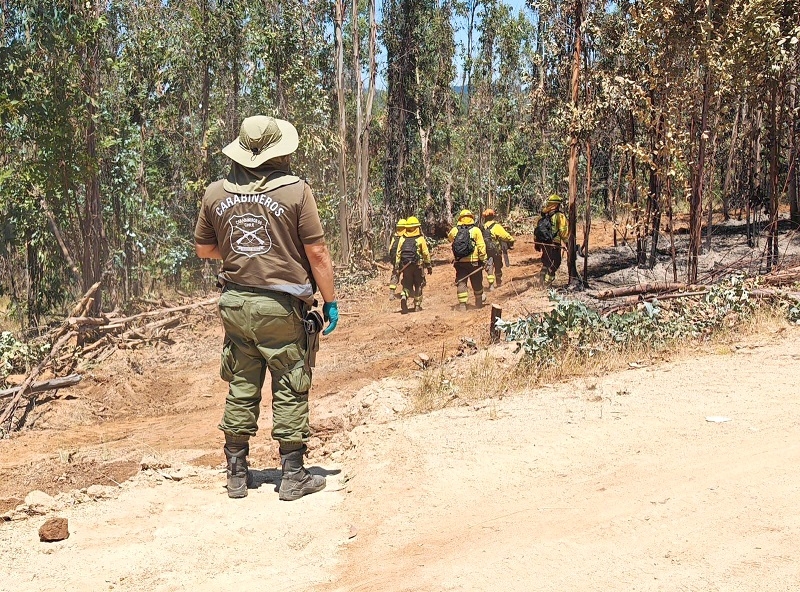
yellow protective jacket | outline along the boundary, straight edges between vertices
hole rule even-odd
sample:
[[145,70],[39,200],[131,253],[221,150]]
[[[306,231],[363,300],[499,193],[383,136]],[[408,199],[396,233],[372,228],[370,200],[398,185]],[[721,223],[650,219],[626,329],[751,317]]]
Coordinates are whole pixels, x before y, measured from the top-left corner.
[[555,241],[567,244],[569,232],[568,226],[568,222],[565,214],[558,210],[558,205],[555,204],[543,209],[542,216],[551,215],[551,222]]
[[506,243],[510,246],[513,246],[515,241],[514,237],[507,232],[499,223],[493,220],[484,223],[484,228],[489,231],[493,239],[497,245],[499,251],[502,251],[502,243]]
[[569,233],[568,226],[568,222],[565,214],[559,211],[554,214],[551,219],[555,238],[560,240],[562,244],[567,244]]
[[421,234],[416,236],[406,236],[401,238],[398,244],[394,263],[397,270],[403,269],[403,264],[401,264],[402,246],[406,238],[414,238],[416,243],[416,249],[419,260],[419,264],[424,267],[428,267],[431,266],[431,262],[430,253],[425,239]]
[[[475,243],[475,248],[469,256],[457,260],[460,262],[475,262],[484,263],[487,259],[486,247],[482,232],[478,227],[473,224],[469,224],[470,228],[470,236]],[[452,228],[448,235],[448,239],[452,244],[457,234],[459,227],[465,225],[457,225],[456,227]]]

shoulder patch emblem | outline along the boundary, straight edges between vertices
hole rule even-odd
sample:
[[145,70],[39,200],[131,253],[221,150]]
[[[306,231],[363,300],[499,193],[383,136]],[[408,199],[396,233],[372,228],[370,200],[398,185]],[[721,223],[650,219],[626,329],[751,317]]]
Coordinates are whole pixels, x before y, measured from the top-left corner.
[[252,257],[265,254],[272,249],[272,240],[268,230],[269,224],[267,218],[261,215],[246,214],[233,216],[229,219],[230,231],[230,242],[232,250],[237,253],[248,257]]

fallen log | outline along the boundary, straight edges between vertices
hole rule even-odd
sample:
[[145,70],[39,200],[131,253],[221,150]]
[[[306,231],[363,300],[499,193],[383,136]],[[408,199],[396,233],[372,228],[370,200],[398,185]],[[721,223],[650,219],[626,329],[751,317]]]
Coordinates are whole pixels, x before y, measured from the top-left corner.
[[653,293],[669,293],[681,290],[695,291],[705,289],[705,286],[680,283],[659,282],[657,283],[648,283],[603,290],[589,294],[595,298],[601,300],[636,295],[641,295]]
[[106,325],[109,323],[109,319],[105,317],[70,317],[65,321],[72,327],[95,326]]
[[632,307],[645,302],[652,303],[658,301],[700,296],[708,294],[708,290],[704,289],[690,292],[685,292],[666,294],[661,294],[646,298],[638,297],[627,298],[625,301],[606,310],[601,313],[605,316]]
[[792,299],[800,301],[800,292],[788,292],[779,290],[767,289],[757,289],[749,292],[750,295],[754,297],[764,298],[773,297],[783,297]]
[[114,324],[125,324],[136,320],[161,316],[168,314],[190,310],[204,306],[208,306],[217,303],[219,296],[215,296],[206,300],[186,305],[185,305],[152,311],[148,311],[127,317],[113,319]]
[[800,270],[795,272],[783,272],[771,275],[763,276],[763,283],[767,285],[782,285],[800,282]]
[[[89,288],[89,289],[76,304],[68,316],[68,318],[83,316],[91,307],[94,302],[94,295],[99,288],[102,282],[98,281]],[[58,341],[70,328],[68,320],[65,320],[57,330],[52,337],[53,342]]]
[[[79,383],[83,377],[79,374],[72,374],[65,377],[55,378],[50,380],[33,383],[27,391],[27,395],[73,386]],[[17,386],[8,389],[0,390],[0,398],[6,398],[14,395],[21,390],[21,386]]]

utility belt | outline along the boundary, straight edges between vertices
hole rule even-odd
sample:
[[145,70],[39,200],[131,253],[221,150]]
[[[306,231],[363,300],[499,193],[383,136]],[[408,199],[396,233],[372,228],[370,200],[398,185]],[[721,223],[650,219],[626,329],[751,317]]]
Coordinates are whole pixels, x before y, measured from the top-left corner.
[[285,294],[284,292],[280,292],[264,288],[240,285],[226,280],[218,279],[217,285],[224,292],[230,290],[242,291],[251,293],[272,295],[275,294]]

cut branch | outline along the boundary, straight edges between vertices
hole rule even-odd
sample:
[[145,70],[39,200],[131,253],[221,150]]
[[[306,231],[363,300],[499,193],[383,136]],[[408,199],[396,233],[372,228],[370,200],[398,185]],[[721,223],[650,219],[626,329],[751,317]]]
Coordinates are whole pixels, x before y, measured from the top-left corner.
[[[64,388],[76,385],[82,380],[83,376],[79,374],[71,374],[69,376],[33,383],[27,391],[27,395],[35,394],[51,390]],[[7,398],[16,394],[22,389],[22,386],[17,386],[8,389],[0,390],[0,398]]]

